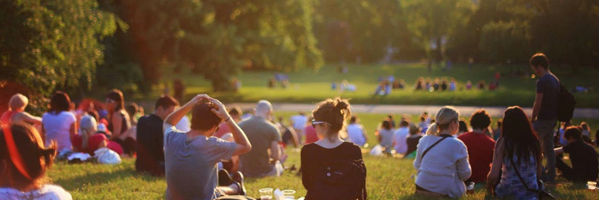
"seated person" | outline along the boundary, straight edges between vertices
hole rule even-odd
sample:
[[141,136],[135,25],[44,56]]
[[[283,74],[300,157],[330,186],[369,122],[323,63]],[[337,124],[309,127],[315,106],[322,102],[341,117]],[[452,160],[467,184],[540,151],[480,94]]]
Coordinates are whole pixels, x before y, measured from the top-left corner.
[[566,165],[563,160],[558,157],[556,160],[556,168],[561,171],[563,176],[570,181],[577,182],[596,181],[598,176],[598,154],[592,146],[583,141],[581,130],[578,126],[571,126],[566,128],[564,136],[568,143],[565,147],[555,148],[556,156],[564,152],[568,153],[573,167]]
[[265,100],[258,101],[255,111],[255,115],[239,124],[239,126],[247,136],[253,147],[248,153],[240,156],[240,171],[249,177],[281,176],[282,171],[275,166],[283,157],[279,144],[282,140],[278,130],[275,125],[268,121],[272,116],[272,111],[273,109],[271,103]]
[[[224,159],[250,152],[252,146],[244,133],[231,118],[225,107],[221,102],[206,95],[202,94],[196,96],[184,105],[176,110],[165,118],[164,131],[165,172],[167,185],[166,194],[166,199],[214,199],[220,196],[239,194],[245,195],[243,184],[243,175],[235,172],[235,181],[217,183],[220,177],[217,173],[217,163]],[[235,142],[228,142],[213,136],[222,120],[227,122],[234,138]],[[186,133],[176,130],[175,125],[190,111],[192,112],[191,125],[191,131]]]
[[24,111],[27,106],[29,101],[27,97],[19,93],[17,93],[10,98],[9,103],[9,109],[0,116],[0,122],[7,124],[24,122],[30,125],[37,125],[35,126],[41,125],[41,118],[30,114]]
[[459,136],[458,138],[467,146],[469,162],[471,164],[472,174],[470,178],[467,182],[470,181],[477,183],[485,182],[490,169],[490,165],[493,160],[493,156],[495,141],[487,135],[491,121],[489,114],[484,110],[478,110],[470,117],[470,123],[473,129],[472,131]]
[[72,136],[71,140],[73,147],[76,152],[80,152],[87,153],[93,156],[95,151],[100,148],[106,147],[114,151],[120,155],[124,153],[122,148],[117,142],[111,141],[103,134],[97,131],[97,124],[96,119],[89,115],[84,115],[80,121],[80,129],[79,134]]
[[415,125],[414,124],[410,124],[409,127],[409,135],[406,140],[407,146],[407,150],[404,157],[407,158],[415,158],[417,146],[419,142],[420,138],[422,138],[422,134],[420,133],[420,129]]
[[154,113],[139,118],[136,131],[136,147],[137,157],[135,163],[136,172],[147,172],[155,176],[160,176],[164,175],[164,162],[163,139],[163,119],[167,116],[172,113],[179,103],[175,98],[168,96],[162,96],[156,101],[155,106]]
[[60,200],[71,200],[72,198],[70,194],[59,186],[45,183],[47,170],[53,163],[56,153],[56,144],[52,143],[49,148],[44,147],[44,144],[40,135],[35,128],[24,124],[15,124],[11,125],[3,125],[0,129],[0,178],[0,199],[5,199],[9,200],[16,199],[20,199],[43,200],[47,199]]

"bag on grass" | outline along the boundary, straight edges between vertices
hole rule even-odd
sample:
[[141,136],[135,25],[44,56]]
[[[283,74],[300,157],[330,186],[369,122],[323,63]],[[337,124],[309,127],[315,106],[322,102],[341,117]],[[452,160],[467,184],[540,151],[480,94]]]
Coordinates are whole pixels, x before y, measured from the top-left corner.
[[383,154],[383,147],[380,145],[376,145],[375,148],[374,146],[370,152],[370,155],[377,156],[382,156]]
[[105,164],[119,164],[121,161],[120,156],[115,152],[107,148],[103,147],[94,151],[94,156],[97,160],[98,163]]

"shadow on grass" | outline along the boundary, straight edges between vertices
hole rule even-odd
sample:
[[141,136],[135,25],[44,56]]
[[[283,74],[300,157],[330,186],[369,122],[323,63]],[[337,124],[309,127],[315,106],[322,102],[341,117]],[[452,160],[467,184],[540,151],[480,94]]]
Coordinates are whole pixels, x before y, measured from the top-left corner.
[[142,173],[137,172],[131,168],[124,168],[114,171],[106,171],[94,173],[90,173],[80,176],[69,178],[58,178],[54,180],[54,183],[62,186],[68,190],[75,190],[80,187],[84,185],[97,185],[108,184],[115,181],[120,179],[135,178],[139,178],[145,181],[149,181],[164,180],[164,177],[155,177]]

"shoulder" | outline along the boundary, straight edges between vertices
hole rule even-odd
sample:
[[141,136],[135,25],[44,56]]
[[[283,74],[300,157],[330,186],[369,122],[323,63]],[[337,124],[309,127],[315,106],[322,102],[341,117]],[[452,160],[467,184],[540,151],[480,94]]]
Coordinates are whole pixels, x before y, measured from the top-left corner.
[[344,151],[348,151],[354,153],[358,152],[357,153],[361,154],[361,148],[355,144],[351,142],[343,142],[338,148]]
[[466,147],[465,143],[461,140],[455,137],[451,137],[447,139],[449,143],[450,143],[457,148],[461,148],[466,149]]
[[304,145],[301,150],[301,155],[306,155],[310,154],[315,151],[318,147],[317,144],[313,143],[305,145]]
[[56,185],[46,184],[48,185],[44,185],[39,191],[40,193],[49,199],[58,200],[68,200],[72,199],[72,197],[70,193],[69,193],[61,187]]

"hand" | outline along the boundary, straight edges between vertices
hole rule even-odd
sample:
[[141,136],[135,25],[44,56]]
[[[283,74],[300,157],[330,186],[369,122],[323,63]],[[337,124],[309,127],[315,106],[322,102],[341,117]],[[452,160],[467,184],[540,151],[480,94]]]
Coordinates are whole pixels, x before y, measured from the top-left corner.
[[208,97],[208,100],[215,106],[211,110],[213,113],[223,120],[228,120],[230,119],[230,115],[229,115],[227,110],[224,104],[218,100],[213,98]]
[[189,101],[192,102],[192,105],[195,105],[202,102],[202,101],[207,99],[211,99],[212,98],[205,94],[199,94],[195,96]]

